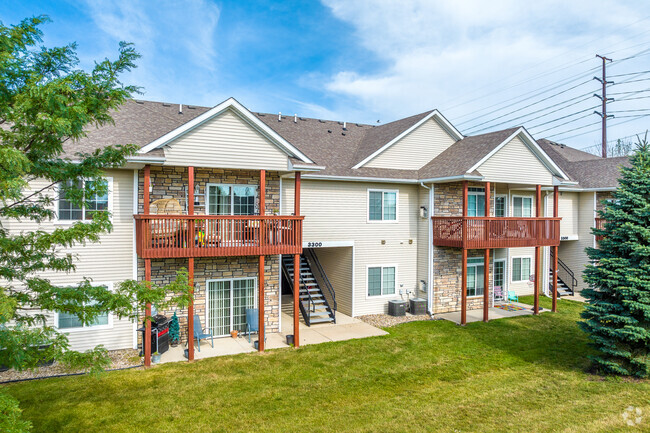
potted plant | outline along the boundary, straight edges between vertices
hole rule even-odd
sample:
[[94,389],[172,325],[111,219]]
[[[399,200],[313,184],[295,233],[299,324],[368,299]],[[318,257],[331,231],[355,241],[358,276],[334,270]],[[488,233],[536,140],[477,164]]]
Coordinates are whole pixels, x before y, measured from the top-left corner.
[[156,364],[160,363],[161,359],[161,354],[157,351],[152,354],[152,361],[155,365]]
[[232,338],[237,338],[238,334],[238,330],[234,330],[230,332]]
[[169,329],[170,346],[175,347],[180,343],[180,327],[179,320],[175,311],[170,322]]

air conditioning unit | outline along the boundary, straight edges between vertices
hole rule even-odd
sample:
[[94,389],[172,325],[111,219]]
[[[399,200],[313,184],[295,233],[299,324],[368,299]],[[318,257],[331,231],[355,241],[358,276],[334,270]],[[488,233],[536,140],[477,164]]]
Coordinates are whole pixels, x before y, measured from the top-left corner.
[[405,301],[397,300],[392,300],[388,302],[388,314],[392,316],[405,316],[406,312],[406,303]]

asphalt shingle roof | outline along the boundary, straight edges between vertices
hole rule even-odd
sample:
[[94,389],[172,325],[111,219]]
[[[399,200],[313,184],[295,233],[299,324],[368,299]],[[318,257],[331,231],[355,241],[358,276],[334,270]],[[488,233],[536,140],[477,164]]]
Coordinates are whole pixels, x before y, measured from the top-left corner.
[[[462,138],[418,170],[406,170],[363,167],[358,169],[351,168],[430,114],[429,111],[382,125],[347,123],[344,130],[343,122],[288,116],[279,119],[277,114],[253,113],[256,117],[305,154],[317,165],[326,167],[318,173],[322,175],[414,180],[457,176],[462,175],[518,129],[514,128]],[[72,158],[76,152],[88,153],[103,146],[132,143],[141,147],[168,133],[209,110],[210,107],[184,105],[181,113],[178,105],[159,102],[128,100],[120,109],[113,112],[114,124],[90,129],[86,138],[64,144],[65,155]],[[602,158],[545,139],[537,140],[542,148],[581,188],[600,188],[616,186],[619,172],[618,166],[627,162],[627,158]],[[164,156],[162,149],[155,149],[147,155]]]

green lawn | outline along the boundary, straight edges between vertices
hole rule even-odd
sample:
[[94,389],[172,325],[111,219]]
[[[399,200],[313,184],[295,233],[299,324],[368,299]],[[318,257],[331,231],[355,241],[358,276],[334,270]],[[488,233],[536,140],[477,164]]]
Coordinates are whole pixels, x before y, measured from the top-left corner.
[[[366,339],[271,351],[261,355],[252,354],[215,358],[197,362],[161,366],[145,371],[110,372],[99,378],[84,376],[33,381],[8,386],[9,392],[20,400],[26,418],[33,422],[35,431],[140,432],[259,431],[282,432],[399,431],[484,432],[520,431],[525,432],[561,431],[572,432],[650,431],[650,383],[592,376],[584,371],[588,365],[586,339],[576,325],[582,305],[574,302],[560,301],[560,313],[469,324],[465,328],[445,321],[414,322],[387,329],[391,335]],[[621,415],[627,406],[641,407],[646,419],[637,427],[627,427]],[[542,299],[541,306],[550,308],[548,299]]]

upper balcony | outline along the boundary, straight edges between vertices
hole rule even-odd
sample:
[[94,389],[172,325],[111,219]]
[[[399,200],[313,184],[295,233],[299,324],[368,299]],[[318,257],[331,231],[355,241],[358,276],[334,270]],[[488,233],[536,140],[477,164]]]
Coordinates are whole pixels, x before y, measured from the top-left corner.
[[134,215],[136,222],[136,249],[138,256],[145,259],[162,258],[215,257],[232,256],[291,254],[300,254],[302,250],[302,216],[265,216],[179,215]]
[[537,218],[507,217],[432,217],[433,223],[433,245],[470,249],[508,248],[517,247],[555,246],[560,244],[560,218],[543,217]]

